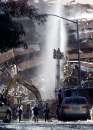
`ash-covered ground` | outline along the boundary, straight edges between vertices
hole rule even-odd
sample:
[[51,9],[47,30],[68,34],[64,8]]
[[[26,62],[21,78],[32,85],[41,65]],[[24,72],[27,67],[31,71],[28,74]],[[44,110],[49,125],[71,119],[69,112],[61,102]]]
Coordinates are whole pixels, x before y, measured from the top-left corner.
[[31,121],[25,121],[25,122],[23,121],[19,123],[18,122],[14,122],[9,124],[2,124],[1,122],[0,126],[0,130],[92,130],[93,128],[93,121],[89,120],[85,121],[79,121],[63,122],[54,120],[50,122],[39,121],[38,123],[35,123]]

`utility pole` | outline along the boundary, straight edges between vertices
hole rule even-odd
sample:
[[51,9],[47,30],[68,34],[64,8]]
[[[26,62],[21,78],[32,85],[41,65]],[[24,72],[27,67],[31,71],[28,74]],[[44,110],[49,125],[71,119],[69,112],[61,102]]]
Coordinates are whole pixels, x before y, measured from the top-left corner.
[[79,33],[79,29],[78,24],[79,24],[77,19],[76,24],[77,22],[76,26],[77,24],[77,30],[76,28],[77,34],[77,39],[78,51],[78,84],[80,88],[81,86],[81,68],[80,55],[80,46]]
[[64,56],[62,52],[61,53],[60,48],[56,49],[58,50],[54,49],[53,52],[53,58],[57,60],[57,73],[56,78],[57,82],[56,87],[57,89],[60,88],[60,60],[64,58]]

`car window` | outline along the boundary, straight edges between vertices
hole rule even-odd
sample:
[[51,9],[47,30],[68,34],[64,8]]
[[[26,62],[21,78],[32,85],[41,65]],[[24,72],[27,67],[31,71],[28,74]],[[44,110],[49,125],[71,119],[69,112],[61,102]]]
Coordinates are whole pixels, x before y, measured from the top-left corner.
[[86,104],[87,102],[87,100],[83,98],[69,98],[63,101],[65,102],[62,103],[69,104]]

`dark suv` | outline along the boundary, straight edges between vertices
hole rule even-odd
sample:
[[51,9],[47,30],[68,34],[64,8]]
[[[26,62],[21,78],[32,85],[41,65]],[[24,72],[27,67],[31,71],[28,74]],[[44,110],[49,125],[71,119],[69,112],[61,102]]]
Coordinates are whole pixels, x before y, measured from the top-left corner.
[[81,120],[79,119],[85,120],[89,118],[90,118],[90,114],[88,101],[87,101],[86,97],[77,96],[74,96],[70,97],[65,97],[62,102],[62,104],[59,111],[60,113],[60,119],[63,120]]

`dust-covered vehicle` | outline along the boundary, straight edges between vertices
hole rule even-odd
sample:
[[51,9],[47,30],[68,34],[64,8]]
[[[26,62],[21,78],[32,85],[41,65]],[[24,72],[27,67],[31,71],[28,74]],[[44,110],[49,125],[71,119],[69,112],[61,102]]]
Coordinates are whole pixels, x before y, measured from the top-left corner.
[[60,111],[60,119],[63,120],[79,120],[77,119],[81,120],[85,120],[89,118],[90,118],[90,114],[88,101],[87,101],[86,97],[76,96],[73,96],[69,97],[65,97],[62,102],[60,109],[59,113]]

